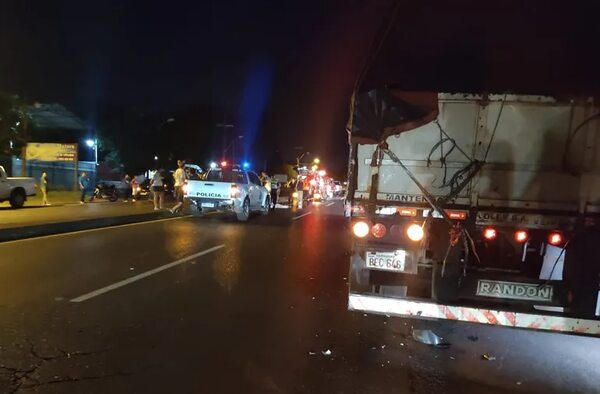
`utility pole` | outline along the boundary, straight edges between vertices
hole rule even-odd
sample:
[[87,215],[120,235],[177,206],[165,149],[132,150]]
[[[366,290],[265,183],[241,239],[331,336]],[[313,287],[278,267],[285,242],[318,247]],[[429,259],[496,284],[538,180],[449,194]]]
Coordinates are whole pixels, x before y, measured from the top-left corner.
[[222,156],[221,160],[226,160],[226,154],[228,149],[227,138],[227,130],[228,128],[232,128],[236,127],[232,124],[228,124],[226,114],[224,114],[224,119],[223,123],[221,123],[217,124],[217,127],[222,127],[223,129],[223,133],[222,152]]

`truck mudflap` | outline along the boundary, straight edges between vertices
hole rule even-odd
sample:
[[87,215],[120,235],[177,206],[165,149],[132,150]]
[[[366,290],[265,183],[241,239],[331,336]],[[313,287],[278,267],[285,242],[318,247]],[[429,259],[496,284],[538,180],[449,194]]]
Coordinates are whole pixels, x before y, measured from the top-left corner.
[[527,313],[513,312],[469,307],[455,306],[398,298],[393,298],[370,295],[355,294],[349,293],[348,310],[405,317],[413,317],[429,319],[441,319],[502,326],[538,330],[595,336],[600,336],[600,320],[593,320]]

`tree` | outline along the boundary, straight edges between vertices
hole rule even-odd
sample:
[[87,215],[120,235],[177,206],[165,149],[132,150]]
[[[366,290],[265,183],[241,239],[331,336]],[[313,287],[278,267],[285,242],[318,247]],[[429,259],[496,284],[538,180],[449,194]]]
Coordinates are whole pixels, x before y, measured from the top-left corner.
[[20,155],[22,147],[28,142],[28,129],[27,125],[29,120],[26,114],[25,106],[21,99],[16,95],[12,95],[4,93],[0,93],[0,153],[9,156],[16,155]]

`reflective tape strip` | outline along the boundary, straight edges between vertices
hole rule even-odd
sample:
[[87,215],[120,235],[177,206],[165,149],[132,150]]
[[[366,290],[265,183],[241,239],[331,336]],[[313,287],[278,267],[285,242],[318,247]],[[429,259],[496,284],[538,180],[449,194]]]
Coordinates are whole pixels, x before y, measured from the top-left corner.
[[411,300],[366,295],[350,294],[348,308],[352,310],[400,316],[441,319],[463,321],[484,324],[552,331],[600,336],[600,321],[553,316],[542,315],[465,307],[452,306]]

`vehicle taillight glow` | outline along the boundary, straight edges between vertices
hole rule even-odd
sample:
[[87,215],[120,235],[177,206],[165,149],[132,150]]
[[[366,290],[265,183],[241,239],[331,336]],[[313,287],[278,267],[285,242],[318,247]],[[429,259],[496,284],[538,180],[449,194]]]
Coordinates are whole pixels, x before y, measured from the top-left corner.
[[383,238],[386,234],[387,231],[385,225],[381,223],[376,223],[371,229],[371,234],[376,238]]
[[483,231],[483,237],[488,240],[493,240],[497,237],[497,233],[496,229],[487,227]]
[[219,164],[221,164],[221,167],[227,167],[227,163],[228,165],[227,161],[223,161]]
[[236,185],[231,185],[230,193],[230,197],[233,198],[239,197],[241,192],[240,191],[239,187]]
[[450,219],[461,220],[465,220],[467,217],[467,212],[463,211],[453,211],[445,210],[446,213]]
[[558,245],[562,244],[563,240],[563,237],[561,233],[557,232],[551,232],[548,237],[548,243],[555,246]]
[[412,208],[399,208],[397,212],[398,212],[400,216],[409,217],[415,217],[417,214],[417,210]]
[[353,232],[356,237],[362,238],[366,237],[369,233],[370,229],[368,224],[363,221],[359,221],[355,223],[354,224],[352,228]]
[[407,235],[409,239],[416,242],[422,240],[424,236],[424,231],[421,225],[415,223],[410,225],[407,229]]
[[523,243],[527,241],[529,236],[527,232],[523,230],[517,230],[514,235],[515,242],[516,241],[520,243]]

